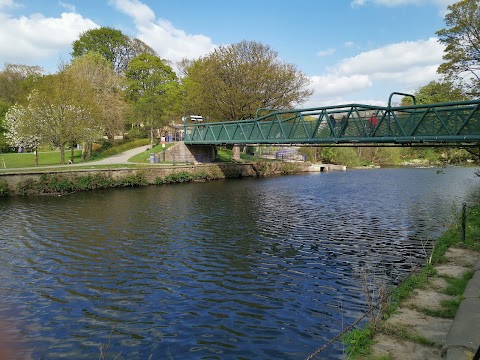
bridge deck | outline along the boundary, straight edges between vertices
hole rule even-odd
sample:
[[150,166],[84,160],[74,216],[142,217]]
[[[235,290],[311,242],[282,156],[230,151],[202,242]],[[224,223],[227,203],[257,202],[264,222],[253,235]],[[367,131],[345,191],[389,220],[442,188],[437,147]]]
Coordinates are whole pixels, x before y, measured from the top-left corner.
[[480,99],[469,101],[397,107],[387,106],[387,107],[352,104],[293,110],[280,110],[258,109],[256,119],[210,123],[190,123],[185,120],[185,144],[378,144],[385,143],[402,144],[425,143],[450,143],[465,144],[480,143]]

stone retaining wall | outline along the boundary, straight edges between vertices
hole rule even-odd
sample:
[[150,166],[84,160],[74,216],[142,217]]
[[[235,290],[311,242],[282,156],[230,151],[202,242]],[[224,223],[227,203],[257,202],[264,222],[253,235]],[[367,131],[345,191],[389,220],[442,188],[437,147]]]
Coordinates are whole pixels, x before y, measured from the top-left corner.
[[49,174],[60,174],[67,177],[78,177],[102,173],[114,179],[119,179],[131,175],[143,175],[149,184],[154,184],[157,177],[165,177],[171,174],[185,172],[192,173],[205,173],[211,175],[212,178],[232,178],[274,175],[288,173],[308,172],[309,163],[297,163],[294,168],[287,163],[261,163],[215,164],[177,165],[155,165],[133,168],[77,169],[65,170],[35,171],[27,172],[9,173],[0,175],[0,179],[6,181],[9,187],[10,195],[16,195],[17,185],[29,179],[38,180],[42,175]]

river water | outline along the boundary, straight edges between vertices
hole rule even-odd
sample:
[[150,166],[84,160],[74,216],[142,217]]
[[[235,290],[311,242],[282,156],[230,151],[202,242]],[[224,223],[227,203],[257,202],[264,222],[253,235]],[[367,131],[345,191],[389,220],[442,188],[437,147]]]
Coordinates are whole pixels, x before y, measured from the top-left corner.
[[[462,203],[479,199],[480,183],[473,168],[449,167],[441,169],[384,169],[308,174],[262,178],[252,178],[129,189],[116,189],[72,194],[67,196],[0,198],[0,318],[4,327],[19,340],[25,359],[99,359],[99,344],[109,344],[107,356],[123,359],[303,359],[362,315],[367,309],[363,285],[382,283],[398,284],[416,264],[422,264],[432,246],[432,239],[442,232]],[[338,341],[322,353],[322,358],[342,358],[342,345]]]

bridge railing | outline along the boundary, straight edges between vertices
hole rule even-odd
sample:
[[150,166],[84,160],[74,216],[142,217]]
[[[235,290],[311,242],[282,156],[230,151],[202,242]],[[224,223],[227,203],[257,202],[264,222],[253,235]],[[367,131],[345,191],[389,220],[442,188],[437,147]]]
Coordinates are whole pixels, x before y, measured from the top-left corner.
[[480,99],[469,101],[407,106],[387,107],[352,104],[293,110],[258,109],[256,119],[212,123],[190,124],[185,123],[185,142],[192,144],[282,144],[287,143],[296,144],[307,143],[311,144],[334,143],[397,143],[420,142],[480,142]]

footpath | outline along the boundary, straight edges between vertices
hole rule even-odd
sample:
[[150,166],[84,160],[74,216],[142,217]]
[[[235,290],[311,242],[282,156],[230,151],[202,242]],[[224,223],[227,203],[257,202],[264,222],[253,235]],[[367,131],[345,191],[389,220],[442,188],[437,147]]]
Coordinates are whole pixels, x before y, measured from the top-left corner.
[[[427,285],[420,289],[416,289],[412,295],[400,305],[392,316],[385,321],[380,332],[374,336],[373,359],[410,360],[472,360],[480,346],[480,252],[456,247],[450,247],[445,254],[446,261],[434,267],[437,275],[429,278]],[[448,295],[448,289],[453,279],[460,279],[468,272],[473,273],[473,277],[469,280],[462,296],[456,296]],[[448,318],[448,306],[456,301],[460,303],[454,319]]]

